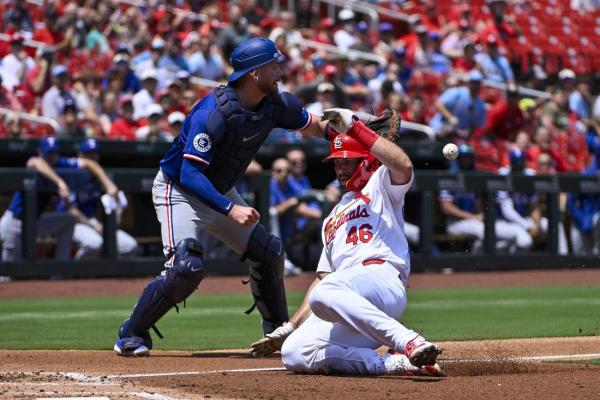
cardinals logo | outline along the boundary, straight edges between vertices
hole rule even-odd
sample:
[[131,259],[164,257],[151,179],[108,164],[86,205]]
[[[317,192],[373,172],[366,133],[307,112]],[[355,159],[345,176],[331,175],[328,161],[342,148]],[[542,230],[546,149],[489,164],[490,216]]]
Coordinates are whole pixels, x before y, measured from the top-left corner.
[[349,221],[359,218],[368,218],[369,214],[366,207],[359,205],[347,213],[342,213],[331,218],[326,222],[324,228],[326,244],[328,244],[335,239],[336,233],[340,227],[341,227]]

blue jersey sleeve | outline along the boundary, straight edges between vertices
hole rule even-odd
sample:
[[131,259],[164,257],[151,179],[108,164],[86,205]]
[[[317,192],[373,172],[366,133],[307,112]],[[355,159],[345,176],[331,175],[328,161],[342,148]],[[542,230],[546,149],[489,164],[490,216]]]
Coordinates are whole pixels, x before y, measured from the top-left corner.
[[182,166],[180,181],[181,185],[193,193],[205,204],[217,211],[225,215],[227,215],[232,208],[234,204],[219,192],[200,169],[201,164],[184,158]]
[[301,130],[306,128],[311,123],[311,115],[304,107],[297,96],[286,92],[282,92],[280,97],[284,104],[285,109],[278,122],[278,127],[290,130]]
[[183,128],[187,133],[187,139],[183,151],[183,156],[186,160],[196,162],[200,171],[203,171],[210,163],[214,155],[216,146],[223,136],[224,132],[224,122],[220,114],[206,110],[200,109],[185,120]]

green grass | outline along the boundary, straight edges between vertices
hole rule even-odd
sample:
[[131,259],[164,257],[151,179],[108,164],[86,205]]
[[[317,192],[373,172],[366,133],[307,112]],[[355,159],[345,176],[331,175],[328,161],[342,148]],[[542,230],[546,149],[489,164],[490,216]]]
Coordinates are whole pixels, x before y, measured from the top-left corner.
[[[597,311],[600,307],[600,286],[566,286],[562,287],[511,287],[478,289],[410,290],[408,307],[402,322],[407,326],[421,332],[432,341],[589,335],[600,334],[600,322]],[[54,299],[3,299],[0,304],[0,349],[110,349],[120,324],[129,314],[136,299],[132,297],[87,297]],[[230,294],[214,296],[202,295],[192,297],[178,315],[173,309],[157,324],[166,339],[155,339],[155,349],[186,349],[191,350],[233,348],[243,348],[261,336],[259,315],[257,311],[248,316],[243,313],[252,303],[250,294]],[[288,297],[292,313],[303,298],[301,293],[291,293]]]

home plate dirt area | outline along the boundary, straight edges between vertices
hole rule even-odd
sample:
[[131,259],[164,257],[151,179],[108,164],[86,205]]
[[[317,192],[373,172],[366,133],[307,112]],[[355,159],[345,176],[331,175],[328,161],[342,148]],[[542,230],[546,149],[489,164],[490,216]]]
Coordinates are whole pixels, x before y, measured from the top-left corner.
[[[0,399],[64,398],[129,399],[311,399],[445,399],[600,399],[600,366],[566,361],[600,358],[600,337],[534,339],[457,342],[439,343],[445,348],[440,360],[447,376],[442,378],[402,377],[395,376],[373,377],[299,375],[284,370],[279,357],[253,359],[244,349],[200,352],[154,351],[148,358],[125,358],[116,356],[112,351],[16,351],[0,350]],[[573,271],[536,273],[528,272],[492,274],[413,275],[411,286],[417,287],[485,286],[494,281],[498,284],[539,284],[597,284],[599,272],[593,271],[579,275]],[[38,285],[36,281],[4,283],[0,297],[18,297],[19,289]],[[129,280],[120,287],[120,294],[139,293],[146,280]],[[299,290],[312,280],[310,276],[286,281],[289,290]],[[53,291],[48,287],[69,281],[39,283],[48,290],[45,296],[70,295],[61,289]],[[77,296],[95,294],[90,283],[89,291],[80,288],[88,285],[88,281],[71,282],[71,287],[79,287]],[[205,291],[212,291],[211,286],[222,288],[221,278],[211,278],[203,282]],[[98,287],[118,287],[104,280]]]
[[445,351],[441,361],[447,376],[443,378],[399,377],[395,376],[367,377],[298,375],[283,370],[278,357],[259,359],[249,357],[246,350],[237,350],[198,352],[168,352],[156,351],[148,358],[122,358],[109,351],[0,351],[0,398],[21,398],[90,397],[116,399],[312,399],[392,399],[401,398],[454,399],[596,399],[600,392],[600,366],[581,364],[546,362],[600,357],[600,337],[595,337],[461,342],[442,343]]

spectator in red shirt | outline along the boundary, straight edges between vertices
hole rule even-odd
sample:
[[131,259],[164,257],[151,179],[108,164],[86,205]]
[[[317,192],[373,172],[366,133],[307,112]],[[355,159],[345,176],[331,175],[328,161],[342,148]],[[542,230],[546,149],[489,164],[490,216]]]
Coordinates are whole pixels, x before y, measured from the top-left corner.
[[518,131],[523,127],[525,122],[523,114],[519,107],[518,88],[514,85],[508,85],[506,93],[506,98],[498,101],[487,111],[487,121],[485,130],[488,134],[493,135],[500,139],[505,140],[513,141]]
[[19,101],[14,95],[11,91],[2,86],[2,77],[0,74],[0,107],[10,109],[14,111],[21,111],[22,109],[21,103]]
[[16,112],[12,112],[5,115],[3,122],[0,126],[0,137],[8,139],[27,139],[31,136],[27,132],[23,127],[22,121],[19,116]]
[[469,143],[473,148],[475,155],[475,169],[488,172],[497,173],[499,169],[510,164],[506,147],[506,142],[498,140],[498,139],[490,135],[475,135],[470,141]]
[[557,172],[563,172],[567,171],[566,148],[564,136],[564,132],[557,132],[553,134],[549,128],[545,126],[539,126],[536,131],[534,139],[535,139],[535,143],[527,150],[526,158],[530,160],[537,160],[542,152],[549,154],[552,159]]
[[474,42],[468,40],[462,42],[463,48],[463,55],[455,59],[453,67],[455,71],[460,71],[467,72],[478,67],[478,63],[475,59],[476,51]]
[[131,96],[124,96],[119,102],[121,110],[121,117],[113,121],[109,137],[115,140],[134,141],[136,140],[135,131],[142,126],[140,123],[133,118],[133,105]]

